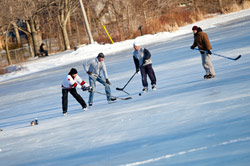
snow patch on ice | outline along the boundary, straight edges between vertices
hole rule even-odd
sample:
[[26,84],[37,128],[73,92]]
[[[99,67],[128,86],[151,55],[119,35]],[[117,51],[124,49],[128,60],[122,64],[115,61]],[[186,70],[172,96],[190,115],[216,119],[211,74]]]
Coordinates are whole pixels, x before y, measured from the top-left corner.
[[174,154],[167,154],[167,155],[156,158],[151,159],[143,161],[121,165],[119,166],[134,166],[141,165],[149,163],[154,162],[161,160],[166,159],[177,156],[182,155],[189,153],[205,150],[211,148],[215,148],[215,147],[227,145],[240,142],[250,141],[250,137],[244,137],[246,138],[241,138],[233,140],[230,140],[226,142],[224,142],[210,146],[206,146],[198,148],[191,149],[186,151],[182,151]]

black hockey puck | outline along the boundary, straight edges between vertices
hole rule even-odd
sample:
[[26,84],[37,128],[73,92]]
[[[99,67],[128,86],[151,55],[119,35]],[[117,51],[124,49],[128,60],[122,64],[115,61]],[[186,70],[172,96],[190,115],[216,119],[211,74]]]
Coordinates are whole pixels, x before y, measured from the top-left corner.
[[141,93],[139,93],[139,96],[141,96]]

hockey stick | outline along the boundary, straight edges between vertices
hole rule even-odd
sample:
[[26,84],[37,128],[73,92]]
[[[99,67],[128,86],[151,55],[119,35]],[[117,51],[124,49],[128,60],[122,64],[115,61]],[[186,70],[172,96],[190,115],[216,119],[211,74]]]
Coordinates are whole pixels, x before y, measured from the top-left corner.
[[123,88],[118,88],[117,86],[116,90],[121,91],[123,91],[129,95],[126,91],[124,91],[125,88],[133,78],[137,73],[136,71],[133,75],[128,81]]
[[[117,99],[124,100],[128,100],[133,98],[131,97],[126,97],[126,98],[114,96],[113,95],[107,95],[114,98]],[[103,95],[107,96],[106,94],[98,91],[93,91],[93,92]]]
[[[211,53],[214,55],[228,59],[232,60],[236,60],[235,61],[241,58],[241,55],[237,56],[236,58],[232,58],[221,55],[216,53]],[[207,51],[203,50],[202,50],[195,48],[195,50],[202,51],[207,53]]]
[[237,56],[236,58],[232,58],[221,55],[220,54],[212,53],[214,55],[226,58],[226,59],[235,60],[235,61],[239,59],[240,57],[241,59],[241,55]]

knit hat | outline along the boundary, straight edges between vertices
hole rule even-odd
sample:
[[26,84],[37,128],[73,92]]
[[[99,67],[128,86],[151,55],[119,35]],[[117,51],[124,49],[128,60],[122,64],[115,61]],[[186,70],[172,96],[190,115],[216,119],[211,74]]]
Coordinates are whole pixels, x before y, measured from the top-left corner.
[[139,46],[139,43],[138,42],[134,42],[133,45],[133,47],[138,46]]
[[193,25],[192,30],[198,30],[199,27],[198,26],[194,26]]
[[72,75],[77,74],[77,70],[75,68],[71,68],[71,71],[70,69],[69,75]]
[[97,57],[100,58],[104,58],[104,54],[103,53],[99,53]]

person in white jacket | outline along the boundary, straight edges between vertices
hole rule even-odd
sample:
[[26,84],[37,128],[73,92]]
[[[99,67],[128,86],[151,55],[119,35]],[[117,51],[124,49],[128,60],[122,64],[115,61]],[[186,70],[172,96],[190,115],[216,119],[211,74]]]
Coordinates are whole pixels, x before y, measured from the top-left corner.
[[[107,70],[104,61],[104,55],[103,53],[99,53],[97,57],[94,59],[89,60],[87,63],[83,64],[83,67],[89,76],[89,83],[93,90],[90,92],[89,97],[89,102],[88,100],[89,106],[92,106],[93,102],[94,93],[96,86],[96,81],[97,81],[104,85],[107,98],[108,101],[114,101],[115,99],[116,98],[112,98],[111,95],[110,82],[108,78]],[[102,77],[101,72],[102,70],[103,75]]]
[[92,90],[90,86],[78,76],[77,71],[75,68],[72,68],[68,74],[67,74],[62,83],[62,104],[63,114],[65,115],[67,114],[68,104],[68,92],[81,104],[82,108],[84,111],[87,110],[87,106],[85,102],[81,96],[77,93],[76,88],[81,88],[82,90],[86,90],[90,91]]

